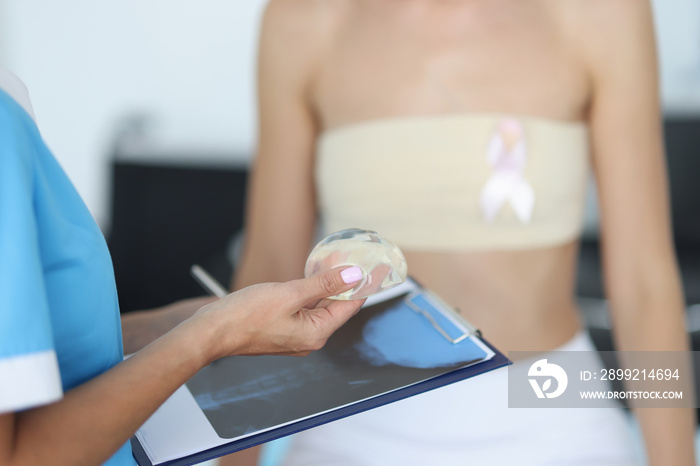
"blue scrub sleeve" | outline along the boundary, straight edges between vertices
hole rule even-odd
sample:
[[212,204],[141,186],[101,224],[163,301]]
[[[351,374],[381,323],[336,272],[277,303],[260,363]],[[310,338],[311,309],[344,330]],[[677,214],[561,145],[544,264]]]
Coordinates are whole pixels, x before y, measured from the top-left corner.
[[0,413],[16,411],[51,402],[61,398],[62,388],[52,333],[51,319],[45,286],[34,206],[35,179],[32,152],[36,150],[33,122],[26,113],[5,93],[0,91]]

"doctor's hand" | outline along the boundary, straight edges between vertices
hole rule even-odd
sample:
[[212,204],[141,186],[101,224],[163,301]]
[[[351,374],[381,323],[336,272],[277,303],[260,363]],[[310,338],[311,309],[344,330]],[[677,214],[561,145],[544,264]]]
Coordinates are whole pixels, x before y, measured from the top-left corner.
[[362,277],[361,271],[357,266],[343,269],[337,268],[303,279],[280,283],[268,283],[251,286],[233,293],[201,308],[185,325],[196,326],[204,332],[211,344],[209,356],[212,361],[221,357],[233,355],[247,355],[278,354],[302,356],[321,348],[332,334],[359,310],[364,300],[339,301],[327,298],[351,289]]

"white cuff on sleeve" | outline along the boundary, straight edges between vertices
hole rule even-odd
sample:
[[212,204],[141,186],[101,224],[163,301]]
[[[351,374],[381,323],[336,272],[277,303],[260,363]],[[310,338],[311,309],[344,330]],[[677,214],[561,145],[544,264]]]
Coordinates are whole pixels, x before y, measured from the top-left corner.
[[52,350],[0,359],[0,414],[24,409],[56,401],[62,398],[62,385],[56,355]]

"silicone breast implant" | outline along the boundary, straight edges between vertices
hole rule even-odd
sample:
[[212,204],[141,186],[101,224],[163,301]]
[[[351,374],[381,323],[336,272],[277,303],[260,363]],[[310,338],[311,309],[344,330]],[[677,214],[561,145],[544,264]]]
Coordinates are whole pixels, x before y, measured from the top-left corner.
[[305,268],[305,277],[333,268],[348,266],[359,266],[362,270],[363,278],[354,288],[331,298],[341,300],[361,299],[376,293],[393,288],[406,280],[407,274],[407,265],[403,254],[397,246],[374,231],[358,229],[346,229],[331,234],[318,243],[311,252],[307,260]]

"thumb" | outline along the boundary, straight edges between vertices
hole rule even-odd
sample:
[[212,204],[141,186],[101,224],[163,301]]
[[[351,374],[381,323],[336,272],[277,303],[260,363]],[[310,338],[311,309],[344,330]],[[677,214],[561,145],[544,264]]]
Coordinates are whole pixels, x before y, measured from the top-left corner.
[[333,268],[307,278],[298,281],[302,289],[301,297],[304,304],[340,294],[354,287],[363,277],[362,269],[356,266],[341,268]]

